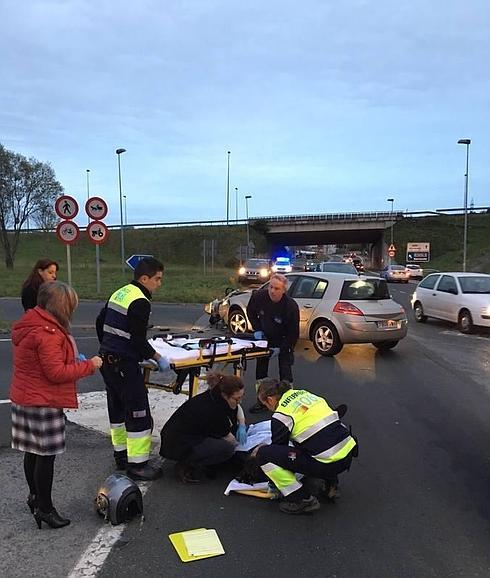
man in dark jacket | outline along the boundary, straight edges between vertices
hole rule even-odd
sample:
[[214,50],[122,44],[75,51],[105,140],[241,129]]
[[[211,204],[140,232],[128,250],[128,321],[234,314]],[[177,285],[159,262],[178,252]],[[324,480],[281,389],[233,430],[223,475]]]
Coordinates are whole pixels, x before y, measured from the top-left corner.
[[97,318],[96,325],[103,365],[101,371],[106,387],[108,408],[115,461],[118,469],[127,469],[128,476],[137,480],[151,480],[161,476],[161,471],[152,467],[148,462],[151,446],[151,432],[153,425],[144,378],[139,362],[145,359],[154,359],[163,371],[169,368],[168,360],[161,356],[147,341],[146,334],[151,308],[151,296],[162,283],[163,265],[154,258],[144,258],[139,261],[134,272],[134,280],[113,293]]
[[[254,331],[255,339],[267,339],[269,347],[273,350],[271,358],[278,356],[279,370],[279,380],[293,382],[292,367],[294,360],[294,348],[299,336],[299,308],[296,302],[286,294],[287,288],[287,278],[281,274],[273,274],[267,288],[257,290],[252,295],[247,308],[247,314]],[[257,359],[256,372],[256,379],[260,380],[268,376],[269,357],[262,357]],[[256,404],[249,409],[253,414],[268,410],[258,399]]]

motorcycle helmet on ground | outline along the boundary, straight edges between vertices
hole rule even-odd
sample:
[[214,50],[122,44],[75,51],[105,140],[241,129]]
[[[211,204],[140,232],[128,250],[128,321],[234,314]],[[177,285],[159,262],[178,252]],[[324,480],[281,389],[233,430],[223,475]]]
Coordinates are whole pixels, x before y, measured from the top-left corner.
[[116,525],[126,522],[139,515],[143,515],[143,504],[141,491],[135,482],[126,476],[121,474],[111,474],[98,489],[95,501],[95,507],[97,512],[107,520]]

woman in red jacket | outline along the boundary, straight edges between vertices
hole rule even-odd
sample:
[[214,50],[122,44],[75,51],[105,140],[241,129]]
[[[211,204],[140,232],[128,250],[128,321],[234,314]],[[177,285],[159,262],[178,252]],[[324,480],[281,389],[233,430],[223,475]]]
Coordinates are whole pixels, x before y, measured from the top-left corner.
[[28,310],[12,329],[14,369],[10,393],[12,405],[12,448],[24,451],[24,470],[30,493],[27,502],[40,529],[43,521],[53,528],[59,528],[69,524],[71,520],[61,517],[53,506],[51,496],[55,456],[65,451],[65,420],[63,408],[77,408],[76,380],[94,373],[102,364],[101,358],[97,356],[80,362],[74,340],[70,334],[70,319],[78,303],[77,295],[71,287],[58,281],[41,284],[38,294],[38,306]]

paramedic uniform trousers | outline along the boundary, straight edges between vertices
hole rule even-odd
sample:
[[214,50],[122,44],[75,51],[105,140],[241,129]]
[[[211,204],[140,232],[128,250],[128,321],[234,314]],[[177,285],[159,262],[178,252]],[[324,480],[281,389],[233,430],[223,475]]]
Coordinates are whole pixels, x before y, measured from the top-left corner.
[[[288,348],[287,349],[281,348],[278,358],[279,372],[279,378],[282,382],[284,380],[293,383],[292,366],[294,363],[294,354],[292,350]],[[270,357],[258,357],[256,364],[256,380],[259,380],[268,377],[268,372]],[[269,343],[269,347],[274,347],[273,343]]]
[[120,359],[113,363],[108,363],[105,359],[101,370],[106,386],[108,410],[111,429],[111,437],[115,452],[127,450],[128,462],[136,464],[146,462],[149,458],[151,446],[151,434],[153,423],[149,407],[147,390],[144,381],[143,373],[136,360]]
[[344,458],[334,462],[322,463],[300,449],[286,445],[271,444],[259,448],[256,458],[259,466],[284,496],[289,496],[290,500],[296,497],[303,497],[303,490],[301,482],[297,481],[293,473],[301,473],[308,477],[312,477],[325,480],[328,485],[338,485],[337,475],[349,468],[352,458],[351,452]]

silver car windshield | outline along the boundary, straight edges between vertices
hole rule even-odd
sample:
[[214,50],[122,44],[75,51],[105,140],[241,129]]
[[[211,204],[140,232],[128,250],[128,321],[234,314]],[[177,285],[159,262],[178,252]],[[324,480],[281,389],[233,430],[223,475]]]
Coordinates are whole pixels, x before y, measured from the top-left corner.
[[341,292],[340,299],[353,301],[358,300],[376,300],[391,299],[387,284],[385,280],[377,279],[359,279],[357,280],[345,280]]
[[458,277],[458,278],[463,294],[490,294],[490,277],[482,276],[462,277]]

